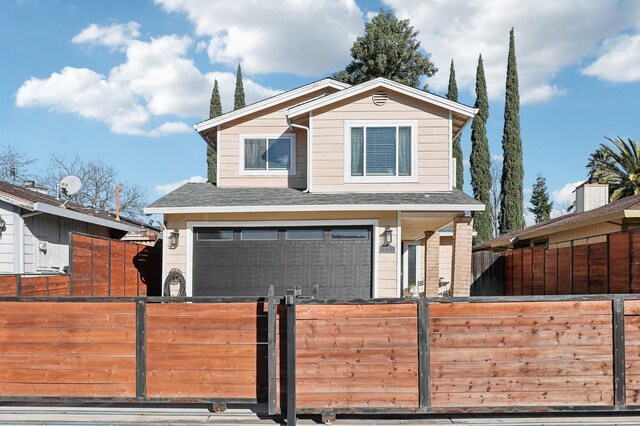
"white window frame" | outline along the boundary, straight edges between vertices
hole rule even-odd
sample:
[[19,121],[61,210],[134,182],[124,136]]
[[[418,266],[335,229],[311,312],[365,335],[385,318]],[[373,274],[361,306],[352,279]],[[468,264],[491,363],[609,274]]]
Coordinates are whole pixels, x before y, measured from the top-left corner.
[[[418,127],[417,120],[345,120],[344,125],[344,183],[414,183],[418,181],[417,161],[418,147],[417,131]],[[351,176],[351,127],[363,127],[365,142],[363,161],[363,170],[366,170],[366,127],[411,127],[411,175],[407,176]],[[396,130],[396,173],[398,173],[398,158],[397,139],[400,133]]]
[[[239,175],[268,176],[288,176],[296,174],[296,133],[282,133],[280,134],[243,134],[239,135]],[[281,139],[284,138],[289,138],[291,141],[291,147],[290,151],[291,159],[290,166],[292,167],[288,170],[279,169],[273,170],[269,170],[267,161],[267,169],[263,170],[245,170],[245,139],[266,139],[268,144],[268,139]]]

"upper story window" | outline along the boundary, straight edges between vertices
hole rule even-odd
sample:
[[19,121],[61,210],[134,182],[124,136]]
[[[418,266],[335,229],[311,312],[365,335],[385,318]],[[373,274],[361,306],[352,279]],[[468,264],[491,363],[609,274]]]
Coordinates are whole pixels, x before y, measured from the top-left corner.
[[240,171],[245,174],[267,175],[276,174],[295,174],[295,134],[283,134],[278,136],[260,135],[240,135]]
[[417,124],[412,121],[371,121],[367,122],[345,122],[345,181],[383,182],[388,181],[401,181],[405,182],[416,181],[415,162],[417,148],[416,134]]

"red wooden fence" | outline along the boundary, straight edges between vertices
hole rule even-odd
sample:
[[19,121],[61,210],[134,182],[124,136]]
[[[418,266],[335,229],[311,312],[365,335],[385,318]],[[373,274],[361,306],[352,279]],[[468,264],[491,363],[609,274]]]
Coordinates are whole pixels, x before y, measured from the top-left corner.
[[547,247],[531,247],[504,252],[504,287],[506,295],[558,295],[581,294],[619,294],[640,293],[640,231],[634,231],[617,233],[551,245]]

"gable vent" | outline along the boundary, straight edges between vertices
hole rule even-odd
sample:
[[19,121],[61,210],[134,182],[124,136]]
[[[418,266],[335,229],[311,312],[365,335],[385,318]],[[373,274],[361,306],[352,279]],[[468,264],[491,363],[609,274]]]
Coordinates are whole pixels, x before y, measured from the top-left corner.
[[378,106],[382,106],[386,104],[388,99],[388,96],[386,92],[382,91],[376,91],[372,96],[372,100],[374,104]]

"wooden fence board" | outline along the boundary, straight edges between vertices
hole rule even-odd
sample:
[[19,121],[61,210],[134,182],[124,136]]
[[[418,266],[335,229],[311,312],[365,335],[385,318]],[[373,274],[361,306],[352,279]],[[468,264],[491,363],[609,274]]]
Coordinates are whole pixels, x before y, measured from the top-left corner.
[[630,249],[630,234],[626,232],[623,233],[617,233],[609,235],[609,248],[608,252],[609,260],[608,268],[609,292],[613,294],[625,294],[630,292],[630,265],[629,261]]
[[530,295],[534,294],[533,291],[533,248],[527,248],[522,250],[522,291],[521,295]]
[[543,268],[544,282],[544,295],[554,295],[558,294],[558,249],[550,249],[544,250],[544,264]]

